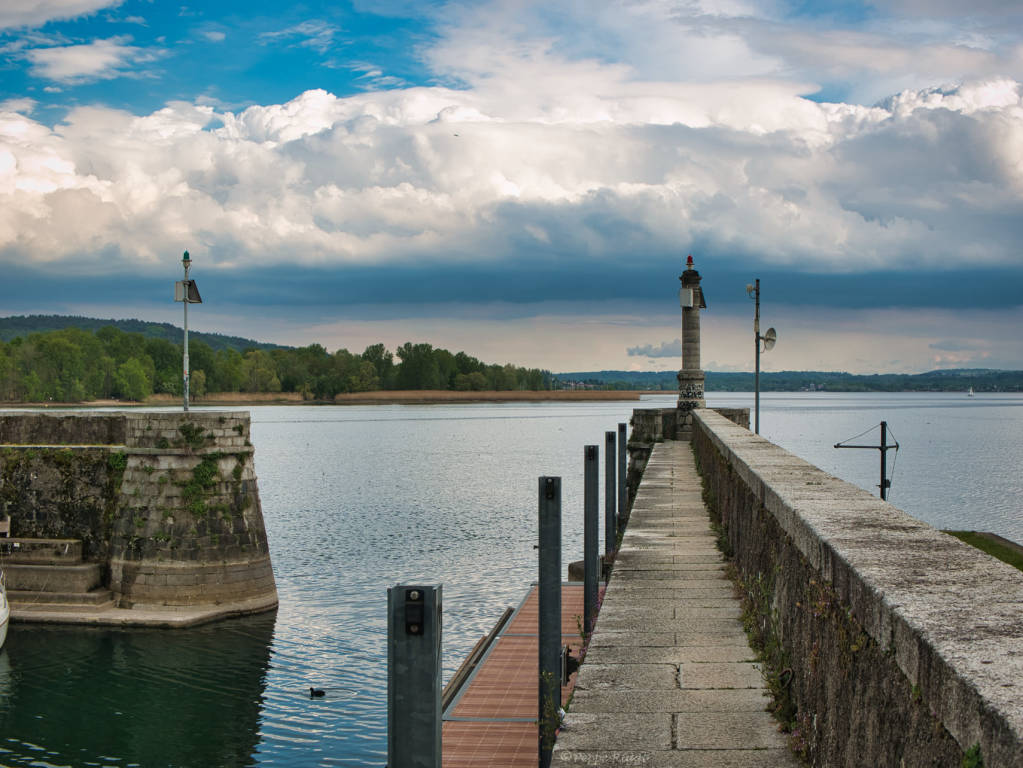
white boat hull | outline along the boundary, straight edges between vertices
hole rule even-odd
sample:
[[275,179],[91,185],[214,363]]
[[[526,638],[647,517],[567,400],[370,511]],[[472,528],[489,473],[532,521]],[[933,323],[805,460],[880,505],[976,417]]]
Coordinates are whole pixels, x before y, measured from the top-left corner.
[[10,610],[9,604],[7,600],[4,581],[2,572],[0,572],[0,650],[3,647],[7,632],[9,622]]

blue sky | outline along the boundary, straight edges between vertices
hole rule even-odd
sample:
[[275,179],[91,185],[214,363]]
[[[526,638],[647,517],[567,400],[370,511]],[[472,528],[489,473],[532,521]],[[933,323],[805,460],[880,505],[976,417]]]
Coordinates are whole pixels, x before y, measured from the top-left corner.
[[762,361],[767,370],[920,371],[943,367],[1023,367],[1023,12],[1017,2],[930,0],[804,2],[720,0],[566,3],[536,2],[169,3],[101,0],[6,0],[0,17],[0,315],[45,312],[179,321],[181,307],[168,300],[187,248],[206,303],[189,314],[193,327],[291,344],[319,343],[358,351],[374,342],[426,341],[494,361],[565,370],[678,368],[677,278],[687,252],[695,256],[710,305],[703,319],[705,368],[752,369],[750,281],[762,278],[764,323],[778,328],[779,344]]

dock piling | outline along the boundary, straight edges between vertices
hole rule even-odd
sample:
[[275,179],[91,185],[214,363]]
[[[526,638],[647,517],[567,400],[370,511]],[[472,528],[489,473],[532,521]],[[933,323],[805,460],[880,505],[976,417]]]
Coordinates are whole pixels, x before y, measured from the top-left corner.
[[616,459],[615,440],[615,431],[606,431],[605,436],[605,552],[609,560],[616,547],[617,541],[617,530],[615,466]]
[[561,477],[540,477],[538,498],[539,528],[538,646],[539,670],[538,720],[539,724],[538,749],[540,768],[549,766],[557,727],[560,723],[561,685]]
[[441,678],[441,641],[442,585],[397,585],[388,591],[388,768],[441,768],[442,741]]
[[620,533],[624,522],[627,509],[627,486],[626,482],[627,468],[627,425],[623,423],[618,423],[618,457],[617,480],[618,499],[616,520],[617,524],[616,533]]
[[586,445],[584,449],[584,630],[587,634],[592,632],[597,613],[598,583],[600,575],[599,552],[599,445]]

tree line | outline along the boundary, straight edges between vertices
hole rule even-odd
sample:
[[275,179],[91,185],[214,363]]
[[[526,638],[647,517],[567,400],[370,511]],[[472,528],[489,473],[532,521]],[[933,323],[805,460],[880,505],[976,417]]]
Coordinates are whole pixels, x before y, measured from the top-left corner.
[[[381,390],[546,390],[554,386],[551,372],[508,365],[487,364],[463,352],[453,353],[426,343],[403,343],[393,354],[382,344],[370,345],[359,355],[342,348],[331,354],[319,343],[299,348],[259,349],[213,348],[202,341],[189,341],[190,393],[197,398],[209,393],[301,393],[305,399],[330,400],[341,393]],[[0,341],[0,402],[79,402],[98,399],[141,401],[156,393],[182,395],[182,345],[107,326],[92,332],[73,327]]]
[[[917,374],[853,374],[841,372],[798,371],[760,372],[760,390],[767,392],[815,391],[826,392],[964,392],[972,387],[976,392],[1023,392],[1023,371],[988,369],[946,369]],[[646,390],[675,391],[679,387],[675,372],[610,371],[559,373],[554,376],[564,387],[570,382],[590,388],[612,390]],[[722,372],[706,371],[705,376],[705,390],[719,392],[752,392],[755,384],[754,372]]]

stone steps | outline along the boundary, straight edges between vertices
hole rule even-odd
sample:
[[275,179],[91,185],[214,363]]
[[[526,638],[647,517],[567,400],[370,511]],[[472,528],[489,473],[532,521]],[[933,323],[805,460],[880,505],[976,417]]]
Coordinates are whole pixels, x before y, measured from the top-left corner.
[[7,594],[13,609],[18,613],[34,611],[48,611],[61,610],[71,607],[78,609],[90,609],[101,610],[113,607],[115,603],[113,593],[108,589],[100,587],[86,592],[46,592],[19,590],[9,590]]
[[45,565],[76,564],[82,562],[82,541],[78,539],[4,538],[0,542],[0,554],[5,564],[41,564]]
[[97,563],[78,563],[63,565],[45,565],[4,562],[4,568],[9,594],[22,592],[33,593],[85,594],[100,586],[102,579],[102,566]]

